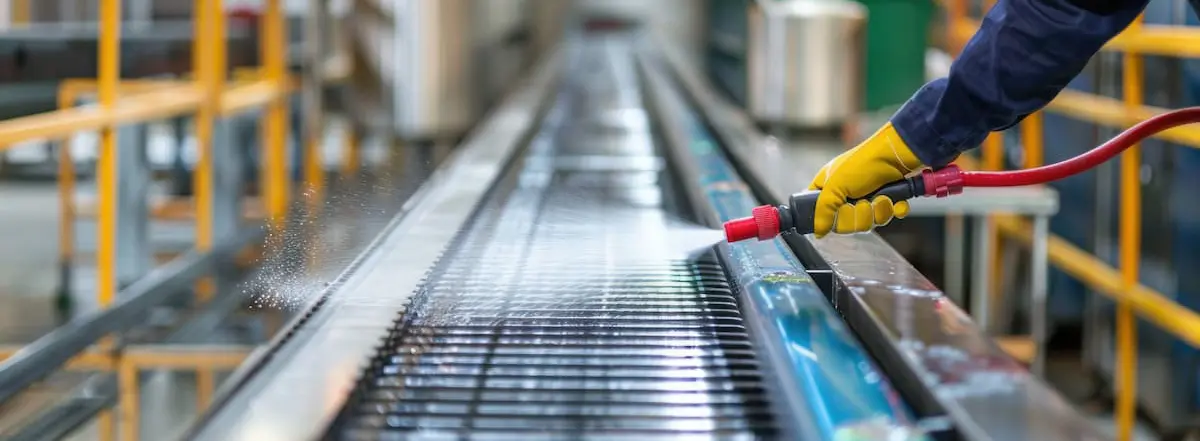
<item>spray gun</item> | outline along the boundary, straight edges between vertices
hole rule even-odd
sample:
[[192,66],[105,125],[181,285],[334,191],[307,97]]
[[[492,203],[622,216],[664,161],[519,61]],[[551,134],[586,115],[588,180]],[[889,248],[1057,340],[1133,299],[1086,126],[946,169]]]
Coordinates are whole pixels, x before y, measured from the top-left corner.
[[[820,192],[814,190],[793,194],[789,199],[789,203],[776,206],[765,205],[754,208],[751,216],[729,221],[724,224],[727,241],[734,242],[752,238],[760,240],[770,240],[782,232],[793,231],[800,234],[812,234],[817,201]],[[936,171],[925,170],[919,175],[899,180],[885,186],[865,198],[847,201],[852,204],[859,200],[872,200],[879,196],[888,196],[894,203],[922,196],[944,197],[961,193],[963,186],[962,171],[956,166],[952,165]]]
[[[1200,107],[1191,107],[1160,114],[1135,125],[1103,144],[1078,156],[1054,164],[1028,169],[1008,171],[964,171],[953,165],[936,170],[924,170],[921,174],[888,184],[862,200],[871,200],[880,195],[887,196],[894,202],[920,197],[946,197],[958,194],[966,187],[1007,187],[1043,184],[1072,176],[1098,166],[1146,138],[1175,127],[1200,121]],[[732,243],[748,239],[769,240],[784,232],[808,234],[813,232],[813,223],[819,191],[808,191],[792,195],[787,204],[775,206],[765,205],[754,208],[750,217],[731,220],[724,224],[727,241]]]

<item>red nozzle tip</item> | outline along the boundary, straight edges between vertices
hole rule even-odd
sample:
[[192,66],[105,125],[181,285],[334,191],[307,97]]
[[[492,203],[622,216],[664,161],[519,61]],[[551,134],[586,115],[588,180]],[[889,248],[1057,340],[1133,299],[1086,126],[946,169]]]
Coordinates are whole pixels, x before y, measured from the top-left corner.
[[752,209],[752,216],[729,221],[724,224],[727,241],[731,243],[753,238],[761,240],[768,240],[780,234],[780,224],[777,209],[769,204]]
[[756,237],[757,236],[758,228],[754,218],[752,217],[747,217],[729,221],[724,224],[724,228],[727,242],[732,243]]

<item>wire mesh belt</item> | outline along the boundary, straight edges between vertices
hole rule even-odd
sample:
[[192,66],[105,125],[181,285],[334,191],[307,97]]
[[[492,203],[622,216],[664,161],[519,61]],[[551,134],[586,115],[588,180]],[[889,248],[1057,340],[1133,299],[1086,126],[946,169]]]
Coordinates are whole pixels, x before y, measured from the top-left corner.
[[536,440],[543,439],[764,439],[776,433],[753,350],[722,268],[708,254],[695,257],[669,242],[677,221],[664,206],[662,172],[648,165],[659,161],[639,98],[630,55],[620,40],[605,39],[586,43],[574,72],[541,134],[534,140],[507,196],[481,208],[480,216],[437,265],[406,314],[400,317],[327,436],[347,440],[406,439]]

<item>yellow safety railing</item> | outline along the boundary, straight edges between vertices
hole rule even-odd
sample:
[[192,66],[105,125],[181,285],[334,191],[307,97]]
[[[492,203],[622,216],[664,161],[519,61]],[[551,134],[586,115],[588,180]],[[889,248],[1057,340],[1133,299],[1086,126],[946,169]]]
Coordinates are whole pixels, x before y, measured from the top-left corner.
[[[47,140],[58,141],[58,179],[61,214],[59,258],[69,265],[74,255],[74,218],[80,213],[74,198],[76,173],[67,140],[76,132],[99,132],[99,159],[96,170],[97,263],[96,296],[102,308],[111,305],[116,294],[117,152],[116,127],[193,114],[197,155],[192,203],[196,228],[195,246],[198,251],[209,251],[213,245],[211,212],[213,169],[211,151],[215,119],[258,107],[266,107],[261,117],[261,179],[263,218],[274,228],[285,222],[292,191],[287,166],[288,96],[297,89],[297,81],[290,76],[287,65],[287,23],[281,0],[266,0],[260,20],[260,67],[235,71],[232,81],[227,81],[225,18],[223,0],[198,0],[194,1],[193,73],[182,80],[123,80],[119,77],[122,0],[99,0],[98,78],[66,80],[60,85],[58,111],[0,121],[0,151],[28,141]],[[205,409],[214,388],[214,370],[236,368],[248,351],[243,348],[203,347],[128,347],[114,351],[112,339],[106,339],[94,350],[81,354],[66,367],[117,371],[121,389],[116,412],[121,439],[138,440],[139,404],[136,373],[141,369],[167,367],[196,369],[197,377],[197,411]],[[343,172],[351,173],[359,169],[359,135],[352,127],[345,131]],[[349,76],[350,62],[339,56],[320,67],[321,83],[341,80]],[[112,410],[105,410],[97,417],[101,439],[107,440],[116,434]],[[14,23],[29,22],[29,0],[13,0]],[[318,146],[324,134],[309,131],[300,143],[310,149]],[[320,154],[305,154],[305,170],[320,168]],[[79,97],[95,93],[97,106],[76,107]],[[305,184],[310,189],[325,185],[320,173]],[[0,346],[0,361],[14,353],[18,348]],[[211,284],[201,280],[198,293],[211,293]]]
[[[1136,416],[1137,370],[1136,315],[1162,328],[1195,347],[1200,347],[1200,315],[1174,302],[1162,294],[1139,283],[1142,214],[1140,180],[1140,153],[1136,145],[1121,156],[1120,181],[1119,269],[1057,237],[1051,237],[1048,247],[1051,263],[1095,290],[1117,301],[1116,335],[1116,406],[1118,438],[1123,441],[1131,439]],[[1115,128],[1125,128],[1166,110],[1143,105],[1143,55],[1200,57],[1200,28],[1144,25],[1140,16],[1128,29],[1108,43],[1102,50],[1123,53],[1123,101],[1076,91],[1063,91],[1045,110],[1084,121]],[[968,17],[966,0],[940,0],[947,17],[945,45],[950,52],[957,53],[979,28],[979,19]],[[1042,116],[1038,113],[1025,119],[1020,126],[1026,167],[1042,165],[1043,155]],[[999,233],[1027,244],[1032,240],[1030,225],[1013,216],[996,216],[995,224]],[[1158,134],[1158,138],[1200,149],[1200,126],[1181,127]],[[960,165],[993,169],[1000,167],[998,147],[985,143],[982,165],[969,158],[961,158]]]

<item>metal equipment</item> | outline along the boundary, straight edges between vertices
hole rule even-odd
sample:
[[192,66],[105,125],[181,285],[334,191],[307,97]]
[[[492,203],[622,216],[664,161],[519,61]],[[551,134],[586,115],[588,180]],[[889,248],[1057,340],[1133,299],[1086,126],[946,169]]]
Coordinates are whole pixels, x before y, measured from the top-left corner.
[[360,119],[380,128],[383,132],[409,139],[452,139],[467,131],[479,113],[475,76],[476,72],[472,23],[474,2],[470,0],[424,0],[397,2],[368,0],[354,2],[355,25],[352,29],[355,51],[366,70],[355,77],[352,86],[355,99],[364,108],[358,109]]
[[854,1],[789,0],[749,2],[748,35],[745,41],[746,67],[747,107],[753,117],[764,123],[803,128],[821,128],[838,127],[856,115],[860,107],[862,83],[861,74],[866,16],[866,9]]
[[476,78],[479,103],[485,109],[504,95],[515,79],[533,60],[533,15],[530,8],[537,4],[530,0],[475,0],[474,15],[474,44],[473,53],[479,67],[474,72]]
[[677,233],[713,227],[756,204],[777,200],[740,160],[753,134],[737,134],[717,120],[711,92],[700,89],[689,66],[622,31],[574,36],[478,128],[363,254],[269,346],[237,372],[187,438],[204,440],[385,439],[796,439],[992,439],[1098,440],[1089,423],[975,330],[969,320],[875,236],[815,247],[802,238],[712,246],[714,240],[679,244]]

